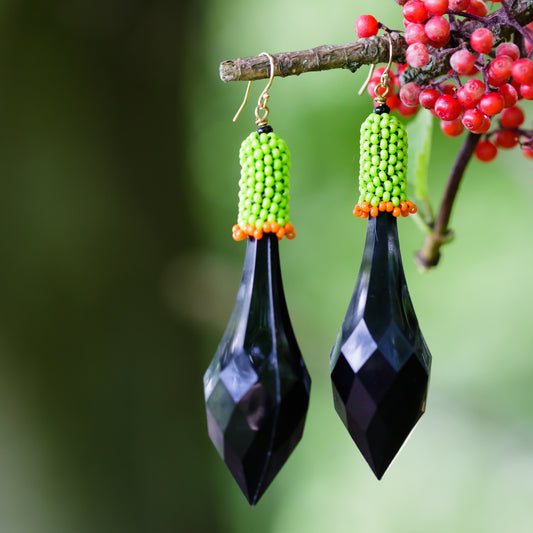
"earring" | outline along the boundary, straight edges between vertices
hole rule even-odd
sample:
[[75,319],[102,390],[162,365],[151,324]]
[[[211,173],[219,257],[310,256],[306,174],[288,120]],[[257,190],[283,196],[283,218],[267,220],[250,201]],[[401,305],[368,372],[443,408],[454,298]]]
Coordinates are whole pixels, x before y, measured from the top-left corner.
[[360,150],[359,201],[354,210],[354,215],[368,220],[366,240],[359,275],[343,324],[331,353],[331,375],[335,408],[356,444],[376,476],[381,478],[425,409],[431,361],[431,356],[420,330],[407,288],[401,259],[397,229],[397,217],[416,212],[416,206],[406,199],[407,137],[404,127],[385,104],[389,88],[389,71],[392,61],[392,41],[389,34],[390,56],[389,62],[375,91],[377,105],[361,127]]
[[[231,318],[213,359],[204,376],[204,387],[209,436],[250,504],[255,505],[293,451],[302,436],[309,401],[310,379],[293,332],[284,296],[279,259],[278,243],[284,236],[291,239],[296,235],[289,219],[289,152],[284,141],[277,136],[267,122],[269,90],[274,76],[274,60],[264,51],[270,62],[270,81],[261,94],[255,111],[257,128],[243,141],[240,152],[241,170],[238,223],[233,228],[233,238],[238,241],[247,239],[247,248],[242,279]],[[246,104],[251,86],[250,82],[242,105],[235,117],[234,122]]]

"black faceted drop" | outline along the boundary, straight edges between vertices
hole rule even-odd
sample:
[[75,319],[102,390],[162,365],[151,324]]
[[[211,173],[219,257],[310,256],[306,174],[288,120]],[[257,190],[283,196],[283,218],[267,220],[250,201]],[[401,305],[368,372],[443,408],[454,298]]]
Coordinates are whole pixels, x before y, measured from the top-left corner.
[[431,355],[422,336],[406,285],[400,252],[396,221],[390,212],[382,212],[376,217],[369,217],[365,247],[359,275],[350,304],[331,356],[331,374],[335,408],[361,452],[378,479],[381,478],[425,409],[431,361]]
[[214,358],[204,376],[204,387],[209,435],[251,506],[256,504],[292,452],[302,436],[309,401],[310,379],[293,332],[284,296],[279,260],[278,239],[274,234],[265,234],[259,241],[249,237],[242,279],[233,313]]

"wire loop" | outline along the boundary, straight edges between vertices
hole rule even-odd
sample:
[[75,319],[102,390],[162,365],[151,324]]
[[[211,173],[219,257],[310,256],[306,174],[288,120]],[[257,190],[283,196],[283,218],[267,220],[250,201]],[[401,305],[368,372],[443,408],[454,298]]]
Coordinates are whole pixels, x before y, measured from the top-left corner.
[[[274,77],[275,66],[273,57],[268,52],[263,52],[260,54],[268,57],[270,64],[270,74],[268,83],[261,93],[258,99],[258,103],[255,109],[256,124],[259,128],[268,124],[268,118],[269,110],[267,106],[268,100],[270,97],[268,91],[272,85]],[[252,81],[249,80],[244,99],[239,109],[233,119],[233,123],[238,119],[248,100],[250,92]]]

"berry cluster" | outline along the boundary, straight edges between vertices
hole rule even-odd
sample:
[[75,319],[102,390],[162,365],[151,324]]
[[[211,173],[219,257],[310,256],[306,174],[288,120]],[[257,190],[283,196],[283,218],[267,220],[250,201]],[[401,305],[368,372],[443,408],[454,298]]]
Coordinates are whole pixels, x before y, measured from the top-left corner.
[[[482,161],[490,161],[496,156],[499,148],[508,149],[520,144],[525,155],[533,157],[533,131],[519,129],[525,118],[522,109],[516,105],[520,99],[533,100],[533,63],[531,59],[533,36],[530,26],[522,27],[512,16],[508,0],[497,2],[502,6],[487,17],[489,9],[483,0],[395,0],[402,6],[405,30],[404,37],[407,44],[406,61],[410,67],[419,68],[428,64],[431,58],[435,64],[444,60],[449,62],[450,70],[439,78],[422,85],[415,82],[409,82],[400,87],[400,78],[392,77],[393,88],[399,89],[398,98],[395,93],[389,99],[403,116],[414,114],[420,106],[431,111],[433,115],[439,118],[442,131],[449,136],[459,136],[466,130],[483,136],[476,149],[475,156]],[[357,21],[356,30],[359,37],[375,35],[379,27],[386,28],[366,14]],[[504,23],[515,28],[515,42],[504,42],[496,46],[492,27]],[[379,80],[378,76],[368,85],[371,96]],[[471,31],[472,20],[484,25]],[[399,77],[405,66],[400,66],[398,72]]]
[[259,239],[266,233],[270,232],[275,233],[280,240],[285,236],[292,239],[295,235],[294,229],[289,219],[289,180],[290,154],[284,141],[271,131],[259,133],[254,131],[242,142],[239,154],[241,169],[238,222],[233,228],[233,239],[242,240],[249,236]]

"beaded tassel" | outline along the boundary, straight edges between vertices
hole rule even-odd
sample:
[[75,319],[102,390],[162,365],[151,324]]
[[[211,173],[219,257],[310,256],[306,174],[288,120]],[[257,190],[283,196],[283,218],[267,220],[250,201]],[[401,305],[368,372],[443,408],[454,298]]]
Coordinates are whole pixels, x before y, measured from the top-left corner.
[[238,241],[243,240],[248,236],[252,236],[257,239],[261,239],[264,233],[275,233],[280,241],[284,236],[290,239],[295,237],[294,228],[290,222],[289,215],[289,183],[290,153],[284,141],[274,133],[270,127],[262,127],[263,132],[252,132],[242,143],[239,154],[241,170],[239,201],[238,223],[232,228],[233,238]]
[[406,132],[402,123],[394,116],[386,112],[378,113],[373,111],[362,124],[360,134],[361,141],[360,148],[359,201],[354,210],[354,215],[365,219],[369,214],[376,216],[383,211],[392,212],[393,216],[406,216],[417,211],[416,206],[407,199],[406,185],[407,151],[408,145]]

